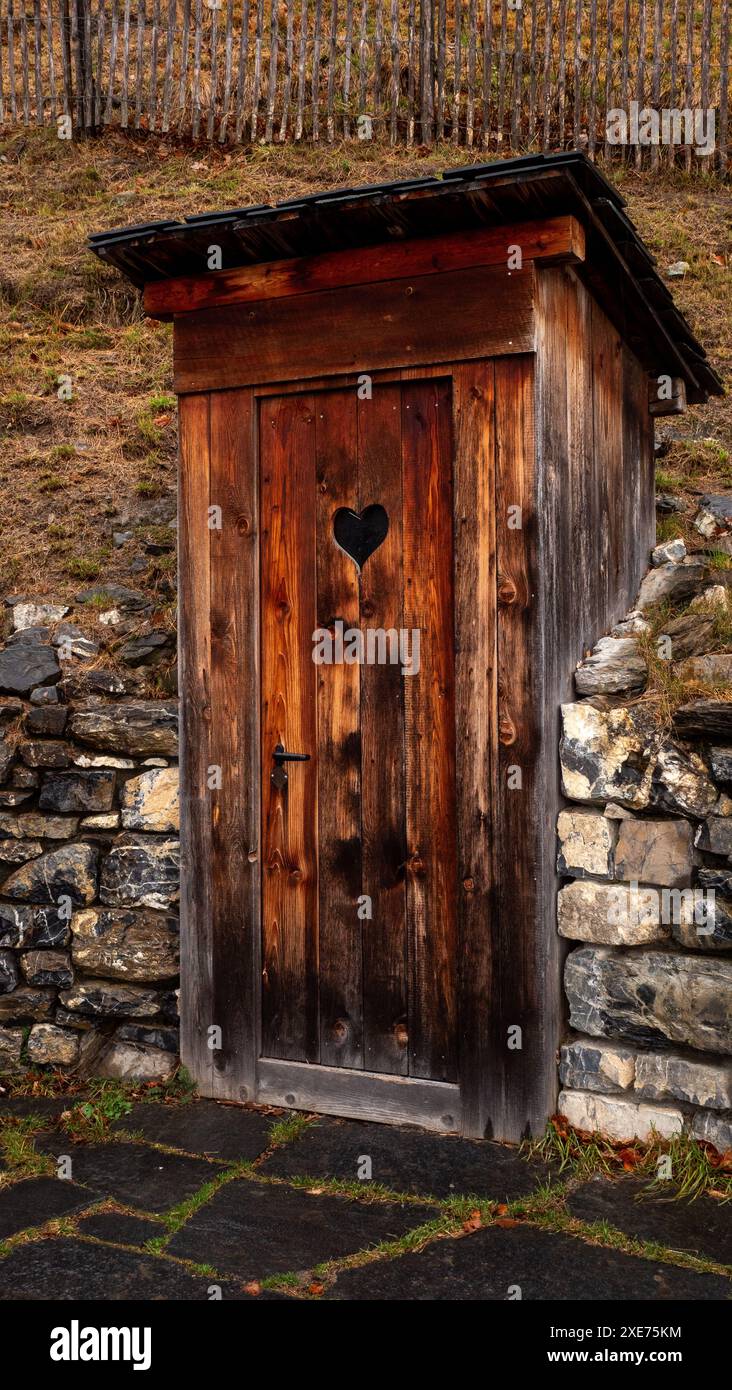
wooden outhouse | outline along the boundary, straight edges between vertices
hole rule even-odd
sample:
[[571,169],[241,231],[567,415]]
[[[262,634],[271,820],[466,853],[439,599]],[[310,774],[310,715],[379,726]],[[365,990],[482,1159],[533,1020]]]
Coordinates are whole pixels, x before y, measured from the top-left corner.
[[560,701],[572,698],[577,659],[632,604],[654,540],[653,415],[675,412],[721,388],[610,184],[583,155],[522,158],[379,187],[341,189],[283,203],[105,233],[92,238],[93,251],[144,288],[146,314],[174,322],[175,385],[180,409],[180,621],[183,841],[181,1051],[203,1094],[512,1140],[542,1128],[555,1107],[557,1050],[562,1034],[561,945],[555,925],[555,820],[561,803],[557,757]]

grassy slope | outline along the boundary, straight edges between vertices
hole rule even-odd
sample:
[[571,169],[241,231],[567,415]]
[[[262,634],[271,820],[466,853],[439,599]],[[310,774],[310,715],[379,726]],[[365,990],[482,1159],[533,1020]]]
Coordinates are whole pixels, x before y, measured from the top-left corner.
[[[50,131],[33,130],[0,142],[0,201],[5,232],[0,281],[0,345],[4,368],[0,413],[3,442],[0,463],[4,540],[0,552],[0,591],[69,596],[94,578],[129,583],[158,593],[160,623],[173,622],[174,555],[149,555],[144,544],[168,538],[175,505],[175,415],[170,402],[172,351],[170,328],[143,319],[136,292],[84,250],[88,231],[223,207],[277,200],[322,187],[433,173],[466,161],[466,151],[397,151],[358,146],[264,148],[232,154],[180,149],[157,140],[109,134],[100,140],[68,145]],[[663,266],[677,259],[689,260],[691,273],[674,291],[728,384],[732,375],[732,276],[729,263],[729,194],[710,185],[630,174],[620,180],[631,214]],[[685,435],[673,443],[663,466],[673,488],[732,484],[732,407],[727,399],[660,425]],[[64,404],[56,395],[57,377],[65,372],[72,378],[73,400]],[[112,545],[112,530],[133,530],[134,538],[119,550]]]

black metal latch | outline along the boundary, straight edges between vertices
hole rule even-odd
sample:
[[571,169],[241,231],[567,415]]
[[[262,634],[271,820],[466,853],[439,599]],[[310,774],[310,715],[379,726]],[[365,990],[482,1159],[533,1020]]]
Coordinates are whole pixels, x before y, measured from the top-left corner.
[[288,774],[283,765],[286,762],[302,762],[310,760],[310,754],[285,751],[283,744],[278,743],[273,750],[273,759],[276,765],[271,774],[271,782],[278,790],[282,790],[287,786]]

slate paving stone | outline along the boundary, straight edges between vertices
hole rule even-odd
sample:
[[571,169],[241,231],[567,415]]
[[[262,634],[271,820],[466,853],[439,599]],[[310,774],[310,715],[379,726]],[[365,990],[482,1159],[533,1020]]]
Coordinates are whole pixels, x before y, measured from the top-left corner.
[[420,1252],[344,1271],[325,1296],[329,1300],[472,1301],[508,1301],[508,1288],[519,1285],[523,1301],[665,1300],[723,1300],[731,1297],[732,1284],[720,1276],[703,1274],[630,1256],[618,1251],[589,1245],[569,1236],[520,1226],[510,1229],[488,1228],[462,1238],[435,1241]]
[[147,1241],[165,1234],[167,1229],[164,1224],[145,1219],[128,1213],[114,1212],[91,1213],[79,1222],[79,1229],[82,1234],[116,1243],[141,1246]]
[[277,1150],[262,1166],[261,1171],[282,1177],[297,1176],[329,1177],[343,1181],[357,1181],[360,1157],[367,1156],[371,1159],[373,1181],[394,1191],[445,1198],[461,1194],[471,1194],[504,1202],[532,1192],[546,1179],[550,1171],[546,1164],[527,1163],[516,1151],[494,1143],[433,1134],[413,1128],[388,1126],[357,1121],[326,1120],[314,1123],[291,1145]]
[[205,1154],[222,1161],[252,1161],[261,1155],[268,1146],[268,1134],[274,1122],[272,1116],[245,1107],[221,1105],[209,1100],[201,1100],[178,1106],[169,1106],[140,1102],[112,1128],[116,1130],[140,1131],[145,1138],[193,1153]]
[[667,1200],[661,1197],[640,1197],[646,1185],[642,1181],[627,1179],[613,1181],[604,1178],[586,1183],[568,1196],[567,1205],[572,1215],[586,1222],[605,1221],[627,1235],[643,1240],[654,1241],[675,1250],[687,1251],[723,1264],[732,1264],[732,1204],[724,1204],[702,1195],[693,1202]]
[[46,1222],[80,1210],[98,1200],[94,1194],[86,1191],[75,1183],[52,1177],[42,1177],[21,1180],[0,1190],[0,1240],[32,1227],[41,1226]]
[[239,1179],[226,1185],[177,1232],[168,1246],[169,1253],[201,1263],[210,1263],[224,1273],[235,1274],[246,1280],[259,1279],[275,1273],[306,1270],[326,1259],[348,1255],[388,1239],[395,1239],[436,1216],[433,1208],[404,1204],[365,1203],[328,1195],[312,1195],[303,1190]]
[[[187,1301],[208,1300],[210,1286],[217,1281],[211,1276],[196,1276],[171,1261],[76,1239],[59,1239],[17,1246],[0,1264],[3,1299],[12,1301],[31,1300],[89,1300],[110,1301],[138,1299],[152,1301],[175,1300]],[[245,1300],[247,1296],[238,1286],[227,1282],[221,1286],[223,1299]]]
[[38,1136],[36,1143],[37,1149],[55,1155],[69,1155],[72,1164],[71,1175],[74,1180],[85,1185],[96,1193],[143,1211],[162,1212],[177,1205],[214,1177],[221,1169],[201,1159],[164,1153],[141,1144],[125,1143],[75,1144],[64,1134]]
[[67,1097],[27,1097],[23,1097],[0,1099],[0,1123],[5,1119],[37,1115],[47,1118],[53,1118],[72,1106],[83,1101],[83,1096]]

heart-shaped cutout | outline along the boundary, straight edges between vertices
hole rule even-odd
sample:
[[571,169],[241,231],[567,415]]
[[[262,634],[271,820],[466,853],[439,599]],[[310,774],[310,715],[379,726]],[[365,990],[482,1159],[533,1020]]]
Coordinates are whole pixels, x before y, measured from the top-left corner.
[[362,510],[360,514],[347,507],[339,508],[333,516],[333,530],[336,543],[354,560],[360,571],[368,558],[383,542],[387,535],[389,527],[389,517],[381,504],[371,504]]

